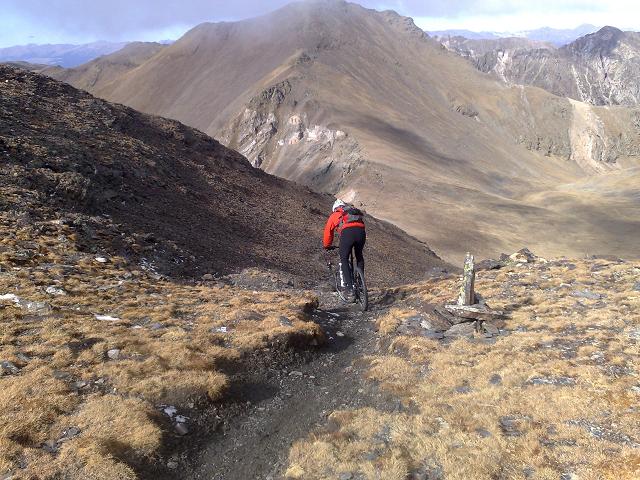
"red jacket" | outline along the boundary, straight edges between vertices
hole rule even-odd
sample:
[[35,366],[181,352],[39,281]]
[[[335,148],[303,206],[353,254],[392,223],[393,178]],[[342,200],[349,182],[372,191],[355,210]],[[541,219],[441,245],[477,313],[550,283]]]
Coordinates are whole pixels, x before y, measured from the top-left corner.
[[324,230],[323,241],[323,246],[326,248],[330,247],[333,243],[334,236],[334,232],[337,228],[340,234],[345,228],[358,227],[364,228],[365,226],[363,222],[352,222],[344,224],[341,227],[340,224],[341,220],[344,214],[343,208],[339,208],[329,216],[327,223]]

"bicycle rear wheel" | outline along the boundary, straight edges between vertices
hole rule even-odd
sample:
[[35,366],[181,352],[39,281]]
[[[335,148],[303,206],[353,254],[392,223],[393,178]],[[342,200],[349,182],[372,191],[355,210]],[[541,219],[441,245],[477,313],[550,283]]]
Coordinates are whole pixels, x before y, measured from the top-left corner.
[[354,290],[356,297],[356,302],[359,304],[362,311],[366,311],[368,308],[368,293],[365,280],[364,273],[359,267],[355,266],[353,272]]

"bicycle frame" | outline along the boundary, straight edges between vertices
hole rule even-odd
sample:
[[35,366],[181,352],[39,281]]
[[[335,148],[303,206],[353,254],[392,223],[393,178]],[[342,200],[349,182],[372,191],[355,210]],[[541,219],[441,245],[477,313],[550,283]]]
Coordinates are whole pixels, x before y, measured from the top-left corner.
[[[356,297],[356,302],[362,305],[364,311],[366,310],[368,303],[368,296],[366,290],[366,286],[360,280],[359,276],[355,274],[353,249],[350,253],[348,261],[348,266],[352,281],[352,283]],[[331,256],[327,250],[326,259],[332,281],[335,285],[335,290],[343,301],[347,301],[348,300],[345,295],[341,285],[340,279],[341,271],[333,271],[333,264],[331,261]],[[338,269],[340,264],[338,263]]]

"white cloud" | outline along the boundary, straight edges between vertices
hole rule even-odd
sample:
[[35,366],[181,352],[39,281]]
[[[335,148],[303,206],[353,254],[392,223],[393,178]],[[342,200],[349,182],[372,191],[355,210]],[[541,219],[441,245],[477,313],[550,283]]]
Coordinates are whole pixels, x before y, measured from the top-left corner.
[[[99,40],[145,40],[175,38],[190,27],[202,22],[245,18],[258,15],[282,6],[291,0],[45,0],[0,0],[0,46],[32,42],[77,42]],[[414,0],[353,0],[370,8],[393,9],[404,15],[412,16],[421,27],[430,30],[453,28],[465,28],[473,30],[510,31],[538,28],[544,26],[559,28],[572,28],[584,23],[591,23],[598,26],[607,24],[629,29],[640,29],[640,0]]]
[[610,25],[625,29],[640,29],[640,4],[637,0],[583,1],[558,1],[542,0],[525,2],[516,0],[501,2],[491,0],[486,2],[475,2],[466,9],[462,9],[447,15],[427,15],[414,17],[417,25],[427,30],[464,29],[476,31],[518,31],[534,29],[546,26],[554,28],[573,28],[587,23],[599,26]]

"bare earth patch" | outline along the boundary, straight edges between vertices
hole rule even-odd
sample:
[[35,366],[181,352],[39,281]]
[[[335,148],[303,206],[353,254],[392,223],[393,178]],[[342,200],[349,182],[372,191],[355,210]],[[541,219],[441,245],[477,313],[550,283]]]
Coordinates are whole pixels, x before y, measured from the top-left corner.
[[431,306],[451,302],[457,295],[459,279],[435,280],[387,292],[390,297],[401,298],[392,309],[378,319],[380,352],[369,358],[369,380],[398,398],[404,407],[397,412],[381,411],[372,408],[336,411],[330,415],[328,426],[295,443],[291,450],[287,477],[305,479],[500,479],[514,478],[553,479],[640,479],[640,383],[638,372],[640,333],[640,264],[614,260],[540,261],[523,263],[479,273],[476,287],[492,307],[510,314],[496,337],[475,334],[472,338],[438,339],[416,334],[406,325],[430,328],[433,322]]

